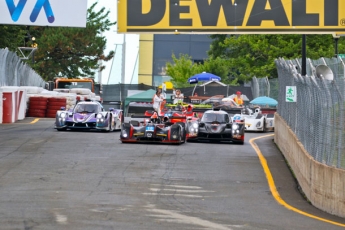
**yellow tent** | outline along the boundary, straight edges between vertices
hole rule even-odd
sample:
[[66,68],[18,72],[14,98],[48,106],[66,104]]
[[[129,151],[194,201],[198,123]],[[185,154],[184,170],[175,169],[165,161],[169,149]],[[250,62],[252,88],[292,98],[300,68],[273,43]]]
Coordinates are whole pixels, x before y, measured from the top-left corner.
[[[172,82],[162,82],[166,85],[166,89],[173,89],[174,88]],[[157,88],[162,88],[162,85],[161,85]]]

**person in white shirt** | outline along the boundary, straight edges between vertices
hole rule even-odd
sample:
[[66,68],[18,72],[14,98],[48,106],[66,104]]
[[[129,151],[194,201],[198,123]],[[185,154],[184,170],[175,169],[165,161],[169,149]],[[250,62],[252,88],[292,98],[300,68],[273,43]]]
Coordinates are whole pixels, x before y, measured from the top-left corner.
[[181,91],[177,89],[175,92],[174,98],[175,97],[173,102],[174,104],[183,103],[184,96],[181,92]]
[[161,96],[161,91],[157,90],[156,93],[153,98],[153,107],[155,111],[159,114],[160,114],[160,105],[163,100],[163,98]]

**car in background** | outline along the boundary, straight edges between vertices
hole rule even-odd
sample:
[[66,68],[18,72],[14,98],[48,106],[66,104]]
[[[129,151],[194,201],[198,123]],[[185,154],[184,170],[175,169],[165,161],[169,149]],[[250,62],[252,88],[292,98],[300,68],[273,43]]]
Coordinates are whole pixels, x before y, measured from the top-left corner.
[[101,104],[97,101],[79,101],[72,109],[66,111],[64,107],[57,111],[56,116],[55,127],[53,127],[59,131],[70,130],[94,130],[109,131],[120,130],[122,122],[123,111],[118,109],[110,108],[106,111]]
[[235,114],[232,118],[233,122],[235,122],[238,120],[244,120],[245,128],[246,131],[261,132],[274,131],[274,113],[263,113],[260,107],[256,106],[252,108],[251,108],[247,106],[242,109],[240,114]]
[[188,142],[195,141],[223,142],[228,142],[238,144],[244,144],[244,139],[245,135],[244,130],[244,122],[240,121],[232,122],[231,118],[227,112],[220,110],[215,109],[211,110],[205,111],[200,121],[191,121],[187,122],[187,132],[186,139]]

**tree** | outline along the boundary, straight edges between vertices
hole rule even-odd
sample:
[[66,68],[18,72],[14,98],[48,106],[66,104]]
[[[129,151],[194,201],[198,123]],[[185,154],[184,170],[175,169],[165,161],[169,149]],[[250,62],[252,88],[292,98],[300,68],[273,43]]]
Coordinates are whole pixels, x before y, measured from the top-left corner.
[[174,63],[168,62],[167,65],[167,75],[171,76],[171,80],[176,87],[185,87],[189,85],[188,80],[191,76],[204,72],[209,72],[221,77],[223,82],[231,84],[233,83],[229,77],[228,61],[224,59],[218,58],[218,57],[213,59],[205,60],[203,64],[193,63],[192,59],[189,55],[185,54],[180,54],[178,59],[173,53],[172,58]]
[[0,25],[0,48],[7,48],[12,51],[16,52],[18,47],[23,46],[24,46],[24,37],[26,33],[26,27],[24,26],[3,25],[2,25]]
[[[275,64],[275,60],[281,57],[287,59],[301,58],[302,48],[302,35],[292,35],[288,34],[272,35],[257,35],[230,35],[224,38],[224,35],[213,35],[212,37],[214,40],[208,53],[211,58],[220,57],[228,60],[229,68],[234,79],[241,81],[246,81],[251,80],[253,76],[260,77],[264,77],[268,76],[273,78],[277,77],[277,73]],[[321,57],[334,57],[334,41],[331,35],[307,35],[307,57],[311,59],[318,59]],[[339,41],[339,50],[343,50],[345,45]]]
[[171,76],[171,80],[175,87],[179,88],[182,87],[188,86],[188,84],[187,79],[195,74],[199,72],[199,67],[197,63],[193,63],[190,56],[186,54],[180,54],[178,59],[175,55],[176,54],[172,54],[173,63],[169,62],[165,65],[167,65],[167,75]]
[[109,61],[114,55],[114,51],[109,52],[109,54],[103,54],[106,47],[106,38],[101,34],[104,32],[109,30],[111,26],[116,24],[116,22],[110,22],[108,18],[109,12],[103,7],[100,11],[96,12],[94,10],[97,3],[96,1],[87,11],[87,23],[86,28],[75,28],[51,27],[47,28],[43,27],[35,27],[30,32],[32,36],[36,37],[38,48],[35,54],[35,63],[31,66],[46,80],[51,80],[55,77],[61,77],[76,78],[80,77],[93,76],[95,72],[99,70],[102,71],[105,67],[100,64],[100,61]]

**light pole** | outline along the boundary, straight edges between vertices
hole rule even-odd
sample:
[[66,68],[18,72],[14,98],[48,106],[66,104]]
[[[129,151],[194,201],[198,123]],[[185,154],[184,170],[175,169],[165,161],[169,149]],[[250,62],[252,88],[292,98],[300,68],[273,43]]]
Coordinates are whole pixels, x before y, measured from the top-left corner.
[[338,57],[338,43],[340,36],[334,35],[333,36],[335,44],[335,55],[334,55],[337,59]]

